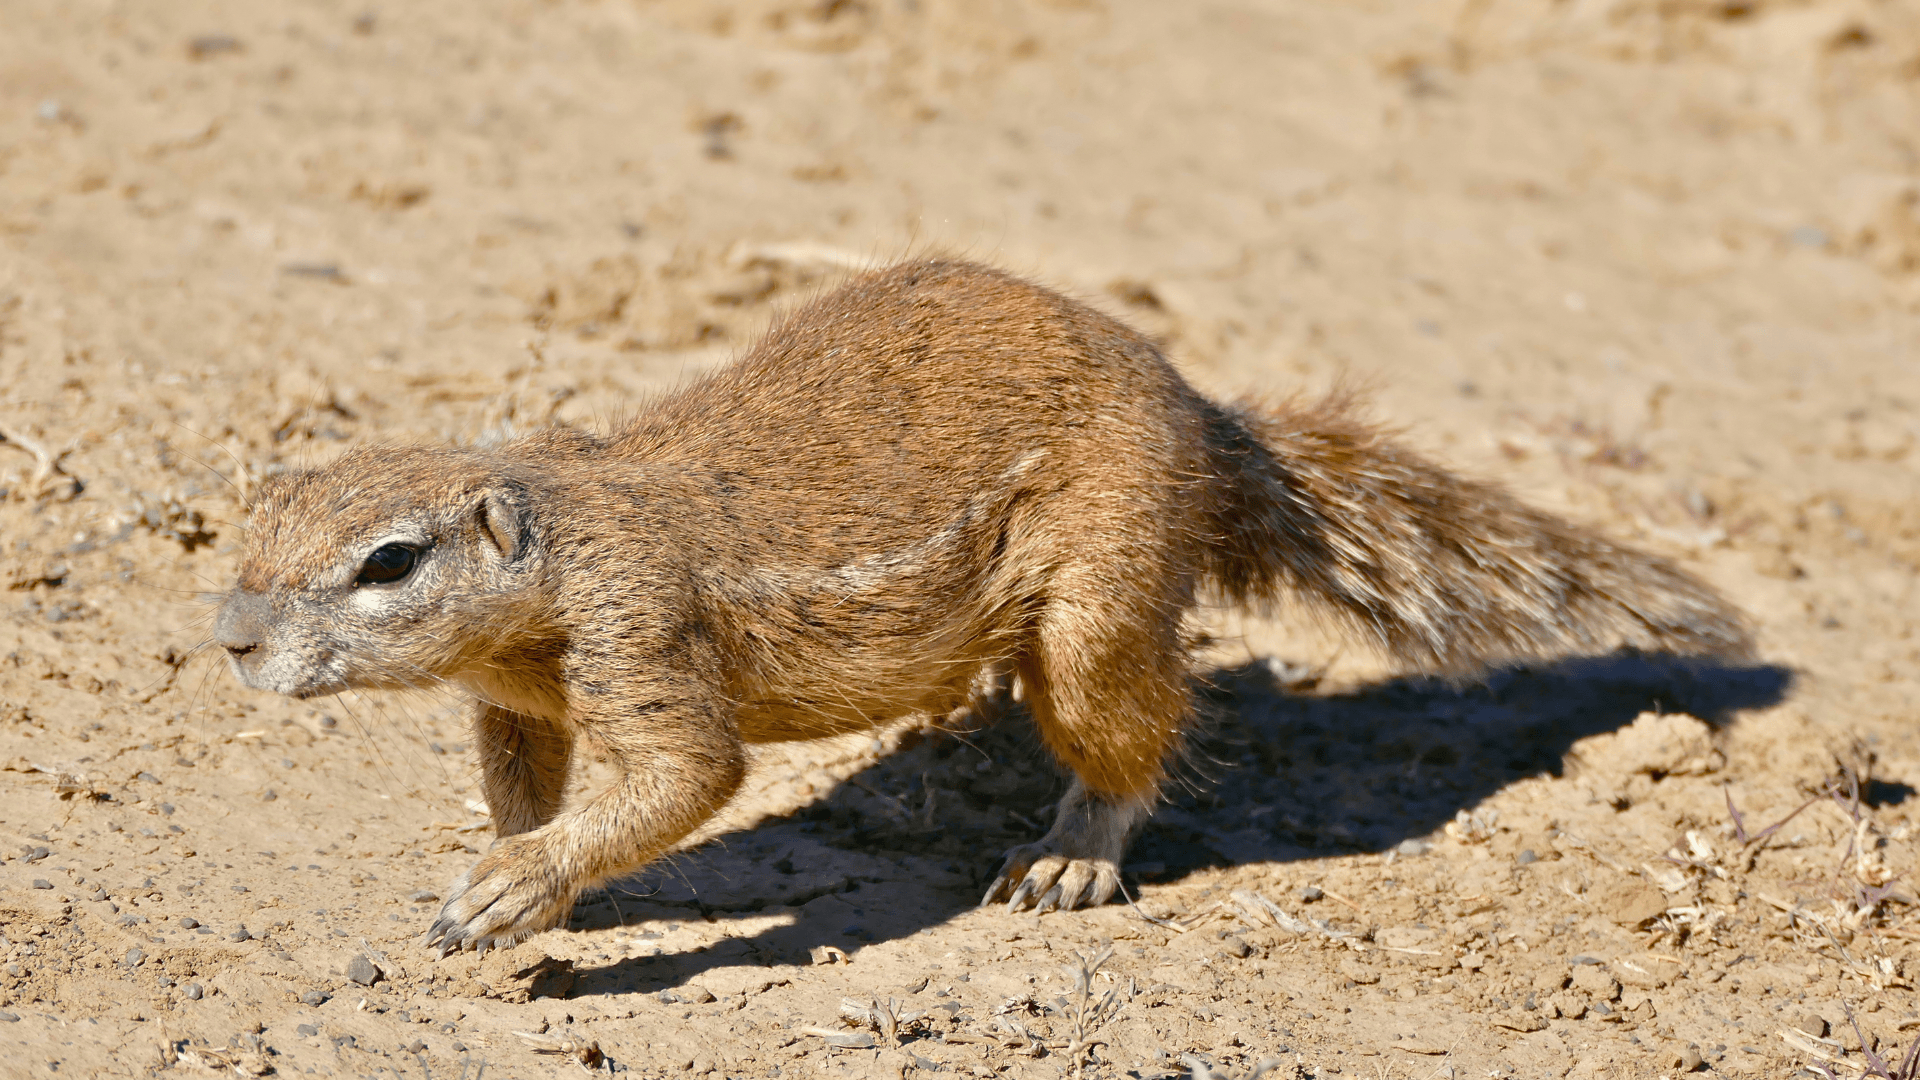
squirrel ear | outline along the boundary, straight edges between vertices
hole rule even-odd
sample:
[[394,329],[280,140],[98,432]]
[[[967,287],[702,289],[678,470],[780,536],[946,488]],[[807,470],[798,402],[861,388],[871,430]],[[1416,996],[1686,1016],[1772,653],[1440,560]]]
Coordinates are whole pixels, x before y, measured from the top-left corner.
[[509,562],[517,561],[527,544],[524,518],[518,503],[509,495],[499,491],[487,491],[474,511],[482,534],[497,548],[504,559]]

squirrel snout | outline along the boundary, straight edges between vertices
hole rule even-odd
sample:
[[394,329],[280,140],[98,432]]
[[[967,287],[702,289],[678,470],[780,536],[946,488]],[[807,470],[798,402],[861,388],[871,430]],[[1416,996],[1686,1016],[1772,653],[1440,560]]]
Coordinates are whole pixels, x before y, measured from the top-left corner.
[[228,596],[219,609],[214,626],[214,640],[236,660],[256,651],[261,645],[265,635],[266,616],[270,609],[265,596],[236,590]]

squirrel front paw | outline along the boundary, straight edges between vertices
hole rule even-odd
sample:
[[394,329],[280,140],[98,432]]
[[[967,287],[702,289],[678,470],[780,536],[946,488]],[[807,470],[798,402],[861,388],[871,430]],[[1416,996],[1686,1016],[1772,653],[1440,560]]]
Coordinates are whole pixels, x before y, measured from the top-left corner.
[[561,873],[539,843],[531,838],[514,837],[498,845],[453,883],[437,919],[427,932],[425,943],[442,957],[457,951],[509,947],[536,933],[561,924],[570,913],[579,889]]

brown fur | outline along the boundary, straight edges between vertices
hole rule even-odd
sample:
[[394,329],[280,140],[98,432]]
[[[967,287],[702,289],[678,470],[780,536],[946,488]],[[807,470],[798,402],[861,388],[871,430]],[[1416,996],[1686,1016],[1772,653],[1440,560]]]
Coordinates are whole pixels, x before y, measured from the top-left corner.
[[[868,274],[789,315],[738,362],[667,396],[606,437],[555,429],[491,450],[370,447],[261,487],[238,585],[222,607],[217,636],[249,684],[296,695],[453,681],[474,694],[485,789],[501,838],[451,892],[431,936],[445,949],[508,941],[562,921],[579,889],[653,860],[712,814],[739,785],[745,745],[868,729],[907,713],[945,713],[1014,672],[1046,747],[1076,778],[1046,837],[1013,852],[987,899],[1070,907],[1110,896],[1127,839],[1151,806],[1193,713],[1180,623],[1205,589],[1245,603],[1298,595],[1414,667],[1453,674],[1493,661],[1623,645],[1697,653],[1743,648],[1741,619],[1708,589],[1666,562],[1608,542],[1399,450],[1335,405],[1225,409],[1198,395],[1140,333],[1056,293],[981,266],[935,259]],[[622,765],[623,779],[589,803],[563,811],[558,804],[575,735],[591,735]],[[353,584],[370,552],[395,540],[420,548],[412,574],[392,584]]]

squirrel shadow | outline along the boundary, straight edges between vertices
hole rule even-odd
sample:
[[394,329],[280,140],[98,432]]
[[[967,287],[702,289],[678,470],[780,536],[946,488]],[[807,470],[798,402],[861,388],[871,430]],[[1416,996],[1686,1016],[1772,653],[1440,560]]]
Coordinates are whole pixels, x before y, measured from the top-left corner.
[[[1683,712],[1721,728],[1741,710],[1777,704],[1793,683],[1790,670],[1772,665],[1731,665],[1625,653],[1498,669],[1465,688],[1424,678],[1395,678],[1341,693],[1318,693],[1281,663],[1255,662],[1205,673],[1198,679],[1206,722],[1196,734],[1166,800],[1130,849],[1124,876],[1130,894],[1144,881],[1174,881],[1198,870],[1268,861],[1281,862],[1388,849],[1429,835],[1510,783],[1538,774],[1560,775],[1567,752],[1579,739],[1623,728],[1645,711]],[[640,919],[714,920],[750,912],[792,912],[792,922],[695,952],[622,960],[582,969],[575,995],[669,990],[718,967],[807,963],[810,950],[826,944],[852,953],[868,942],[905,937],[974,908],[1006,849],[1037,837],[1066,783],[1050,764],[1023,710],[1015,705],[997,722],[974,732],[925,731],[812,805],[739,832],[582,900],[569,926],[602,930]]]

